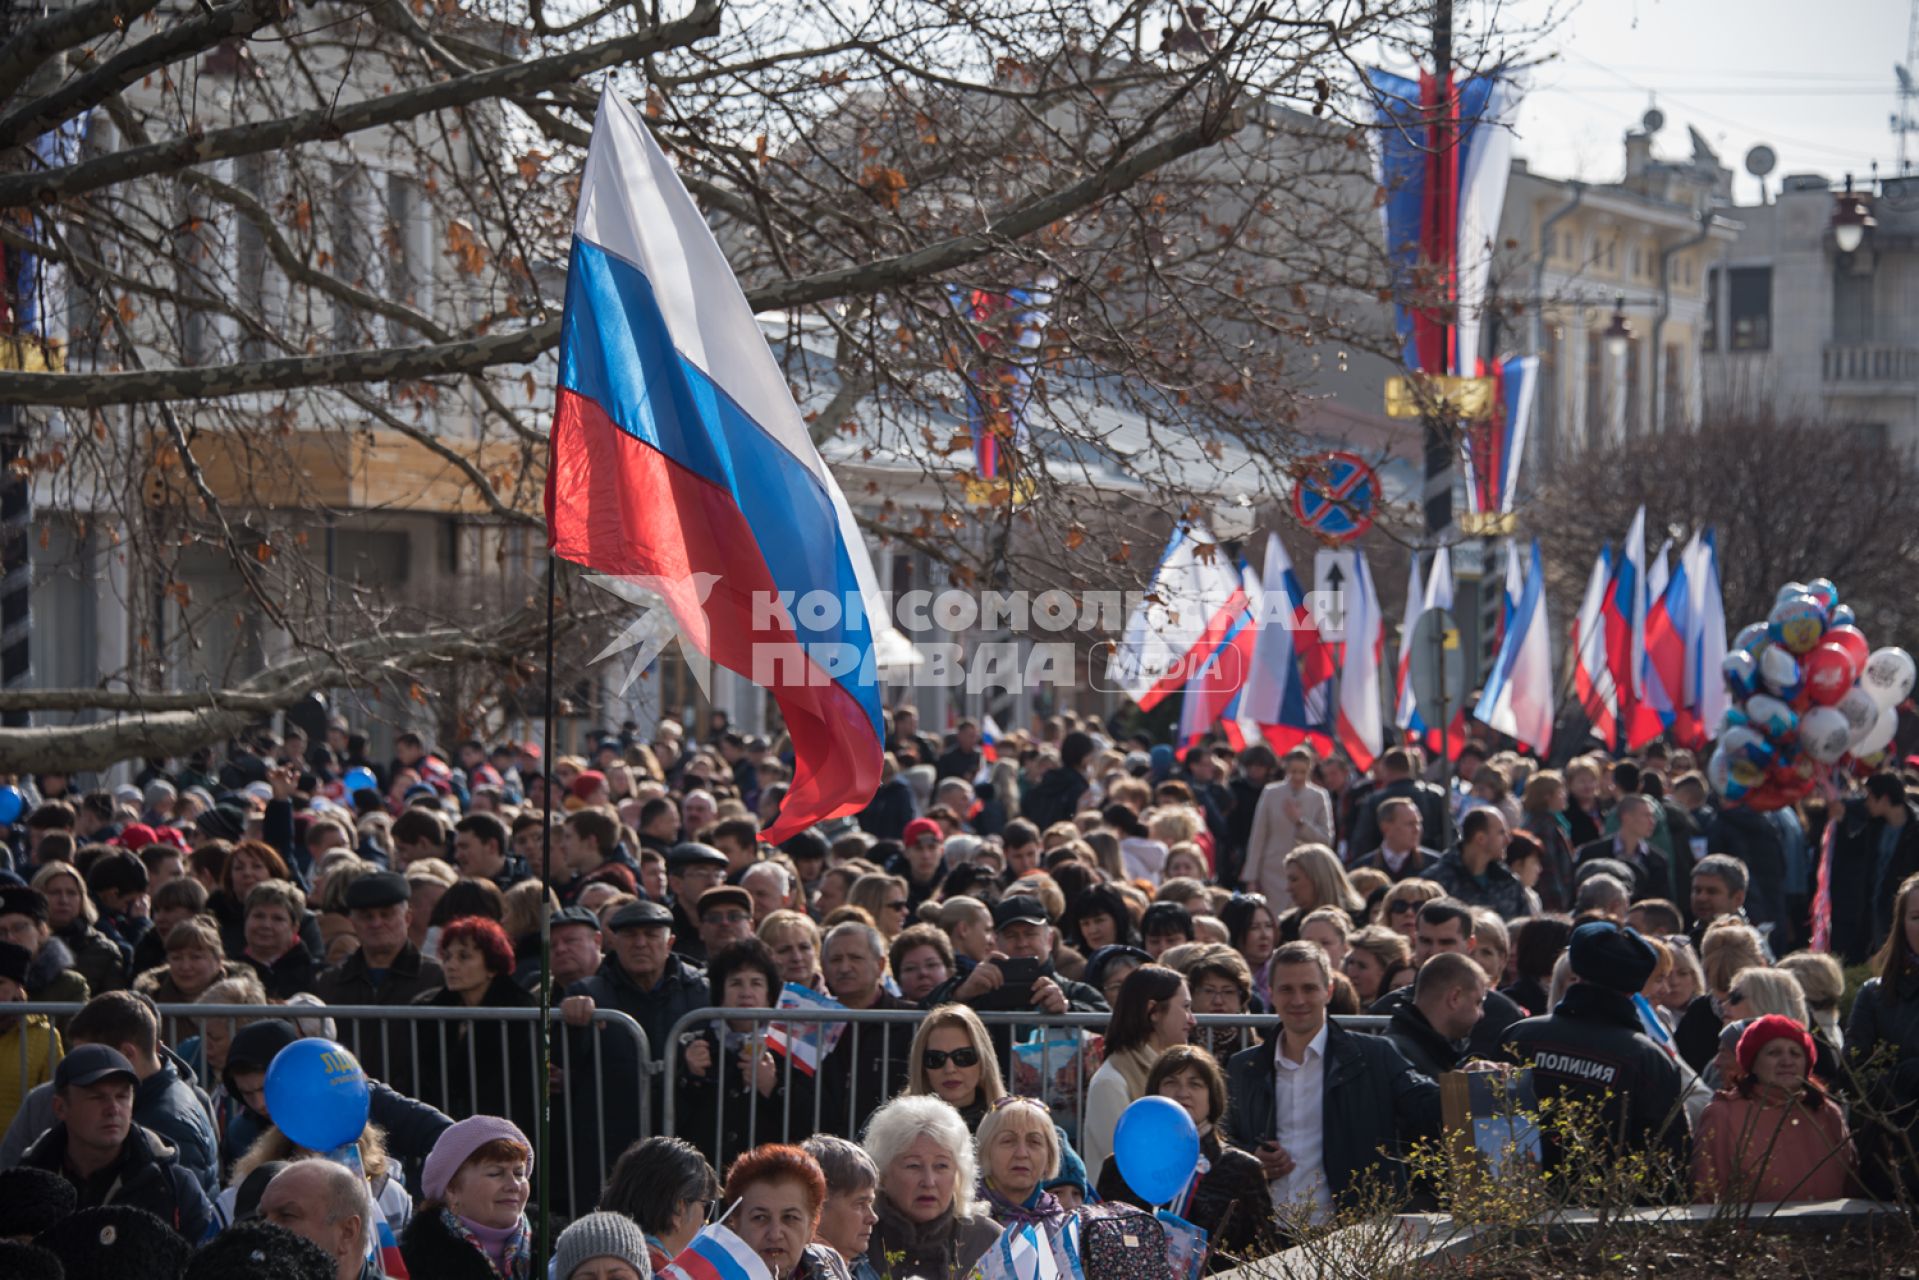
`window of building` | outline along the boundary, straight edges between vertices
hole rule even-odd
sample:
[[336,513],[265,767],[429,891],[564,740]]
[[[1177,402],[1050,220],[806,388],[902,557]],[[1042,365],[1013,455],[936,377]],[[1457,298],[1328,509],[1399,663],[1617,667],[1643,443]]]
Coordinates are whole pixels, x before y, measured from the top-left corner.
[[1661,393],[1663,401],[1661,413],[1661,429],[1667,432],[1682,429],[1689,425],[1685,389],[1684,347],[1677,344],[1667,344],[1664,352]]
[[1634,247],[1631,252],[1630,259],[1630,273],[1633,278],[1640,278],[1644,272],[1642,251],[1638,247]]
[[1618,243],[1616,237],[1606,241],[1604,252],[1605,269],[1609,272],[1616,272],[1618,267],[1617,258]]
[[1716,267],[1706,270],[1706,298],[1701,340],[1701,351],[1710,353],[1718,351],[1718,303],[1721,271]]
[[1842,269],[1833,274],[1833,340],[1838,343],[1865,343],[1873,340],[1873,275],[1858,274]]
[[1729,309],[1730,349],[1734,351],[1762,351],[1770,349],[1771,268],[1767,267],[1730,268],[1727,281]]
[[1571,262],[1574,257],[1573,236],[1570,231],[1561,231],[1559,239],[1559,258],[1565,262]]

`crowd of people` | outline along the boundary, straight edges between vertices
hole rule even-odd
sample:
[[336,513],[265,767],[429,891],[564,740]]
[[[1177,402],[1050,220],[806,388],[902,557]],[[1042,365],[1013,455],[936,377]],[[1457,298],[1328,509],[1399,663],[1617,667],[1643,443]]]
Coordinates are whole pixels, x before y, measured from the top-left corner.
[[[863,813],[766,844],[790,774],[778,749],[715,722],[701,741],[670,720],[648,739],[631,728],[549,761],[538,743],[462,743],[445,757],[411,733],[381,762],[343,719],[320,741],[261,733],[181,763],[149,759],[130,785],[87,791],[63,775],[12,778],[22,809],[0,854],[0,1007],[26,1000],[65,1008],[0,1016],[0,1275],[40,1276],[405,1275],[452,1280],[645,1280],[719,1219],[780,1279],[963,1280],[1007,1226],[1078,1224],[1089,1249],[1109,1219],[1156,1207],[1129,1185],[1114,1137],[1128,1106],[1149,1095],[1177,1103],[1200,1134],[1200,1166],[1169,1208],[1206,1232],[1216,1268],[1271,1250],[1380,1190],[1411,1207],[1432,1196],[1403,1157],[1441,1132],[1440,1076],[1527,1068],[1537,1096],[1589,1105],[1605,1152],[1651,1154],[1672,1176],[1641,1189],[1664,1201],[1810,1200],[1907,1186],[1919,1087],[1919,806],[1900,772],[1874,773],[1855,795],[1762,813],[1718,802],[1690,753],[1657,744],[1631,759],[1586,755],[1557,767],[1471,740],[1447,763],[1405,743],[1360,773],[1342,758],[1206,742],[1181,751],[1063,715],[988,744],[970,719],[935,737],[905,705],[889,715],[883,782]],[[277,1055],[309,1035],[350,1044],[373,1084],[365,1132],[339,1152],[306,1151],[275,1125],[265,1079]],[[528,1204],[541,1182],[562,1223],[550,1260],[537,1257]],[[785,999],[826,1013],[779,1036],[763,1012]],[[544,993],[558,1015],[544,1039],[534,1015]],[[535,1168],[541,1110],[552,1124]],[[1566,1139],[1545,1134],[1549,1168]]]

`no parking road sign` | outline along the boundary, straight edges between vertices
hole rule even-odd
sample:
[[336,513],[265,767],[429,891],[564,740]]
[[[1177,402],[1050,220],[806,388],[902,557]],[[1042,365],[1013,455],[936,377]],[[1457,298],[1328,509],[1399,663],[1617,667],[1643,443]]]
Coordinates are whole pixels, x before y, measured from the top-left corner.
[[1379,493],[1378,479],[1372,467],[1357,455],[1343,450],[1319,454],[1303,462],[1296,470],[1292,506],[1296,518],[1310,532],[1329,541],[1348,542],[1363,534],[1373,521]]

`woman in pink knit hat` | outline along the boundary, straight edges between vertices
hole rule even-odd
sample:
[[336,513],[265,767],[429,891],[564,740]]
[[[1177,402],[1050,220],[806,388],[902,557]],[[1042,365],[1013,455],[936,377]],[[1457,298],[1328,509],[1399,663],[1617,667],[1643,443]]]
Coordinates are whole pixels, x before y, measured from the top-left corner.
[[422,1179],[423,1201],[404,1230],[399,1246],[410,1275],[427,1280],[531,1280],[534,1241],[525,1213],[533,1164],[532,1144],[514,1124],[504,1118],[480,1115],[459,1121],[442,1134],[425,1161]]
[[1841,1109],[1809,1074],[1816,1050],[1811,1036],[1800,1023],[1783,1015],[1768,1015],[1754,1020],[1741,1035],[1736,1050],[1739,1079],[1716,1095],[1703,1112],[1695,1142],[1693,1176],[1699,1201],[1775,1202],[1829,1200],[1846,1196],[1853,1181],[1854,1153]]

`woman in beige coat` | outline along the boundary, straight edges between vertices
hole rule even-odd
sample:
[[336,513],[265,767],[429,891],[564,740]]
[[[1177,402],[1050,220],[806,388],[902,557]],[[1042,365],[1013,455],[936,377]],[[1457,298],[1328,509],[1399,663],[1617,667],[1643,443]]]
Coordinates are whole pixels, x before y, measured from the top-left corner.
[[1332,846],[1335,839],[1330,794],[1309,780],[1314,761],[1310,752],[1296,748],[1283,759],[1285,777],[1264,787],[1258,800],[1241,877],[1241,886],[1264,893],[1269,907],[1276,915],[1294,905],[1286,885],[1285,858],[1296,846],[1313,842]]

